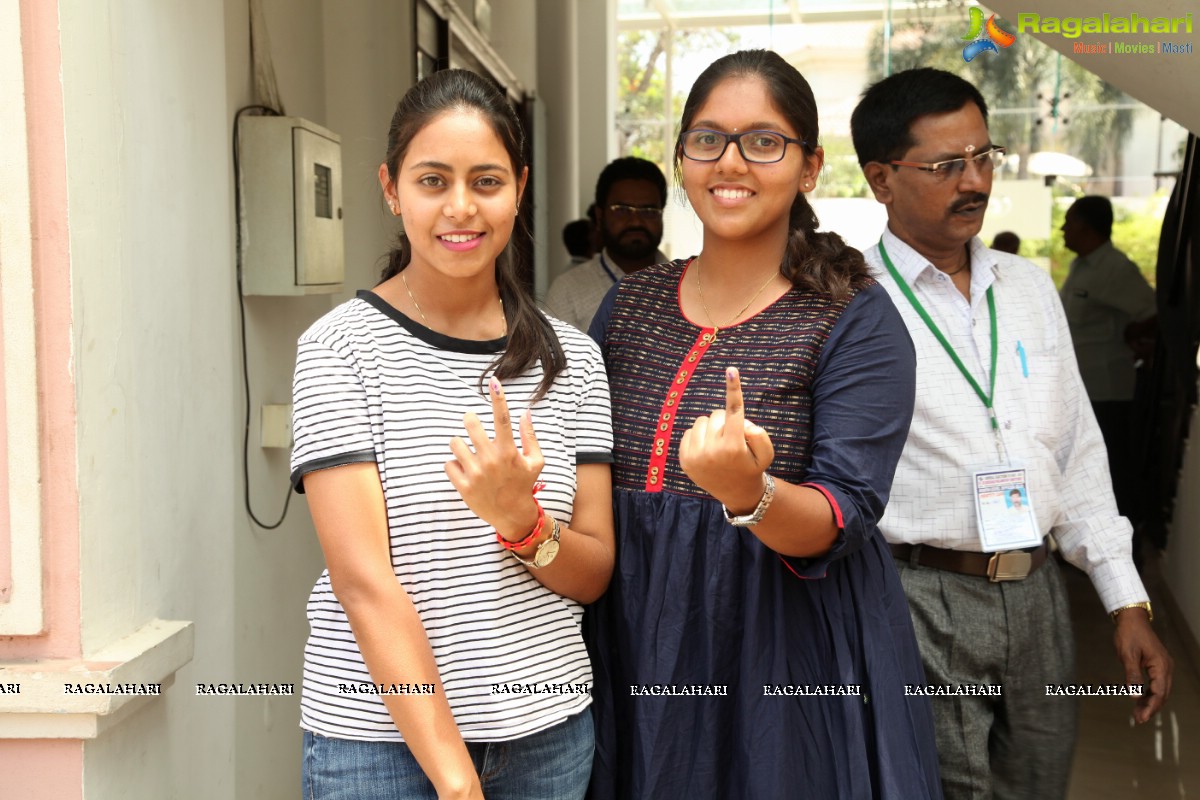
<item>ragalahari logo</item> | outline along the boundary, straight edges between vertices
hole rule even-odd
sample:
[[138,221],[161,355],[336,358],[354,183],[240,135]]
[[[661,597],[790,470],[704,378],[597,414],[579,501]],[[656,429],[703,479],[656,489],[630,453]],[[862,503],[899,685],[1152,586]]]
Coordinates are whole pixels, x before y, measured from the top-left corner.
[[969,11],[970,15],[970,31],[961,39],[970,42],[963,48],[963,55],[964,61],[969,63],[979,54],[986,51],[999,52],[997,45],[1001,48],[1007,48],[1013,44],[1016,36],[1001,29],[996,22],[995,13],[988,17],[985,27],[983,11],[978,7],[971,7]]

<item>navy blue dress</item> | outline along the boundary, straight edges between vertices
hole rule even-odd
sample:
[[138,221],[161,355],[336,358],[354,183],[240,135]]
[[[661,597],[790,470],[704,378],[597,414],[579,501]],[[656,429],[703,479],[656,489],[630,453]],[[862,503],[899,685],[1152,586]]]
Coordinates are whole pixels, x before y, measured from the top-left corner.
[[[679,309],[678,292],[687,264],[679,260],[631,274],[610,292],[591,326],[606,358],[612,395],[617,563],[608,593],[589,609],[585,625],[595,673],[594,707],[598,735],[591,796],[602,800],[738,798],[890,798],[904,800],[941,797],[931,711],[925,696],[905,694],[905,684],[925,684],[905,597],[888,549],[877,527],[913,412],[915,356],[906,328],[883,288],[873,283],[844,302],[794,288],[755,317],[717,333],[688,321]],[[721,506],[683,474],[677,459],[679,440],[697,417],[724,406],[725,369],[740,369],[747,418],[769,431],[777,454],[769,471],[779,480],[811,486],[825,494],[841,532],[831,550],[817,559],[786,558],[764,546],[751,531],[726,524]]]

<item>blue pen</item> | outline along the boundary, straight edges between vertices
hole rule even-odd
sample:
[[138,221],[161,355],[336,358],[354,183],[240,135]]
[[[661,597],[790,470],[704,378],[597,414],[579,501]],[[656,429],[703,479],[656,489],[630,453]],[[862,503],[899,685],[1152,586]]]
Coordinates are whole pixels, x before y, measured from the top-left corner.
[[1029,377],[1028,365],[1025,351],[1020,341],[1018,341],[1016,351],[1021,363],[1022,372],[1025,378]]

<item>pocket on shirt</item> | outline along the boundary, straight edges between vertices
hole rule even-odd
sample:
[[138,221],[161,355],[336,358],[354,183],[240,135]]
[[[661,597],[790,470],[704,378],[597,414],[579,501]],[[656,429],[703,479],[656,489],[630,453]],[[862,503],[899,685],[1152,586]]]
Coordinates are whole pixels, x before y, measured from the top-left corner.
[[1020,407],[1007,416],[1013,422],[1027,427],[1029,433],[1036,438],[1050,440],[1056,436],[1059,422],[1057,411],[1060,398],[1058,383],[1060,379],[1058,354],[1052,349],[1032,347],[1024,345],[1024,360],[1013,347],[1008,356],[1011,366],[1010,379],[1014,385],[1005,385],[1006,375],[1002,372],[998,376],[996,391],[999,403],[1003,408],[1005,393],[1014,391]]

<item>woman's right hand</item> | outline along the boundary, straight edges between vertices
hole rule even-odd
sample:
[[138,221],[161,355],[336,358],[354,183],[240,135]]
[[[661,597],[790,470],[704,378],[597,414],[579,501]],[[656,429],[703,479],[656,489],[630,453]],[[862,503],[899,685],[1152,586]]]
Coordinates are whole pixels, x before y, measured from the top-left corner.
[[500,381],[493,377],[489,382],[495,432],[495,439],[489,439],[477,415],[469,412],[464,416],[464,424],[470,440],[470,446],[459,436],[451,440],[450,447],[455,457],[444,466],[447,475],[471,511],[510,541],[518,541],[532,530],[538,519],[538,505],[533,499],[533,488],[544,466],[544,459],[533,428],[531,415],[528,410],[523,413],[520,422],[521,448],[517,447],[512,434],[510,414]]
[[680,467],[695,483],[735,513],[753,510],[763,495],[763,475],[770,466],[774,457],[773,444],[766,430],[745,419],[743,397],[737,368],[730,367],[726,374],[726,408],[714,410],[711,415],[699,417],[682,438],[679,450]]

